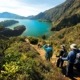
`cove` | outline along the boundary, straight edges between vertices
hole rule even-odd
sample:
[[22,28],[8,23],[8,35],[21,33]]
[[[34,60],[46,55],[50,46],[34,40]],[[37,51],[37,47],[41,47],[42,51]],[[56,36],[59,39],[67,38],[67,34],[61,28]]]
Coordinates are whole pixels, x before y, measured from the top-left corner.
[[52,24],[49,22],[44,22],[36,20],[22,19],[11,19],[7,18],[9,19],[3,18],[1,18],[0,21],[7,20],[15,20],[20,21],[18,22],[20,23],[7,27],[12,29],[16,26],[19,25],[23,25],[27,28],[26,29],[23,33],[22,36],[29,36],[40,37],[44,35],[49,36],[51,36],[49,35],[53,32],[50,31]]

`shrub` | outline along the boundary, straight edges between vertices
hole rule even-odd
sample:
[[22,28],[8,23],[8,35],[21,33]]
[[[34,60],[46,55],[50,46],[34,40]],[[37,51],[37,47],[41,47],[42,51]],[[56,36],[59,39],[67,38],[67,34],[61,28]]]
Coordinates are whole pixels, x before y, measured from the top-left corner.
[[29,37],[29,39],[30,43],[36,45],[34,44],[38,44],[38,39],[33,37]]

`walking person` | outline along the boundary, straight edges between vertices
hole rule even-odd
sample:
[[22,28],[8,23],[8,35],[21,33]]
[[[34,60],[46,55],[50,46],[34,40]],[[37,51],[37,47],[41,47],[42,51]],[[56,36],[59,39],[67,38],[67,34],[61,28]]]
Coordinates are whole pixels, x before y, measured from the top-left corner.
[[62,58],[62,60],[67,60],[68,62],[66,69],[66,76],[71,77],[73,77],[73,68],[75,61],[76,57],[76,53],[77,54],[79,50],[77,49],[77,45],[76,44],[72,44],[70,45],[71,51],[67,54],[69,55],[65,58]]
[[43,47],[46,52],[45,55],[46,60],[50,61],[51,58],[53,53],[53,47],[49,44],[46,45],[46,43]]
[[58,57],[57,64],[56,63],[57,67],[61,67],[62,69],[64,61],[65,60],[60,59],[63,57],[66,57],[67,55],[67,51],[65,47],[65,45],[61,45],[61,49]]

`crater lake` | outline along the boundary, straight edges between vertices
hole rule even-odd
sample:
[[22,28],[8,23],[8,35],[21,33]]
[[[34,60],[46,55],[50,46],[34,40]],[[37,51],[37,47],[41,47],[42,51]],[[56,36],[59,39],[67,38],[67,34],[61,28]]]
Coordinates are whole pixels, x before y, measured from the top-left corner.
[[47,22],[36,20],[22,19],[14,19],[4,18],[0,18],[0,22],[6,20],[15,20],[20,22],[11,26],[8,26],[8,28],[12,29],[17,26],[19,25],[23,25],[27,28],[26,29],[23,33],[22,36],[29,36],[40,37],[44,35],[49,36],[51,36],[49,35],[53,32],[50,31],[52,24],[49,22]]

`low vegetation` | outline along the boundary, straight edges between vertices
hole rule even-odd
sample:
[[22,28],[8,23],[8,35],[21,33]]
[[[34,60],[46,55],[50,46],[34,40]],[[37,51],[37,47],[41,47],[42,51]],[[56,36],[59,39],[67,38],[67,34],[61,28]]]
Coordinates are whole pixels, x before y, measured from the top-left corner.
[[35,45],[38,44],[38,38],[32,37],[28,37],[30,43]]
[[77,24],[77,25],[67,28],[65,28],[59,31],[56,31],[55,34],[52,35],[49,40],[51,40],[53,42],[55,50],[57,50],[55,52],[56,54],[60,52],[57,51],[59,51],[60,47],[61,44],[65,44],[68,50],[69,50],[70,47],[69,46],[70,44],[75,43],[79,46],[77,47],[80,47],[80,24]]
[[15,37],[6,39],[0,39],[0,80],[55,80],[53,79],[57,80],[66,80],[66,78],[64,79],[64,78],[61,74],[59,69],[58,69],[50,63],[42,60],[39,54],[34,48],[30,46],[30,44],[25,42],[25,37]]

